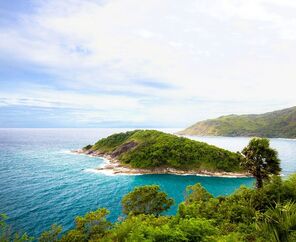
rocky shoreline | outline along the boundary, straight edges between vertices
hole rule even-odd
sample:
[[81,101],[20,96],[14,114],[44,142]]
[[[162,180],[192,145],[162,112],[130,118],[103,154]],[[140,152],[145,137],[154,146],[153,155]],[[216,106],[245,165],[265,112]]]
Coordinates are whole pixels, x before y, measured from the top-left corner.
[[153,168],[149,169],[135,168],[131,168],[127,166],[122,165],[117,159],[113,157],[109,154],[104,153],[95,151],[75,150],[70,151],[76,154],[81,154],[90,156],[95,157],[105,158],[106,162],[102,167],[94,168],[98,171],[105,172],[116,175],[131,175],[154,174],[162,174],[185,175],[190,175],[205,176],[218,177],[241,178],[252,177],[248,173],[228,172],[213,172],[205,170],[181,170],[173,168],[167,167]]

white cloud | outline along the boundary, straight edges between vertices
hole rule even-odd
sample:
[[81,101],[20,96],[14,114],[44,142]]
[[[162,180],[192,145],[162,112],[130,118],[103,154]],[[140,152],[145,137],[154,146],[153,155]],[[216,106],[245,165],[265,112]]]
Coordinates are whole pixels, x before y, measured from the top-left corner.
[[84,94],[66,91],[60,91],[48,89],[39,89],[32,90],[18,91],[14,93],[0,92],[1,99],[5,101],[2,102],[3,105],[21,105],[25,106],[46,107],[72,108],[79,109],[107,110],[113,110],[125,108],[126,110],[139,108],[139,104],[138,100],[124,96],[115,95],[107,95],[103,94],[99,95],[89,94]]
[[[159,1],[153,0],[111,0],[102,2],[70,0],[38,1],[38,9],[29,15],[23,15],[20,23],[12,28],[2,28],[0,32],[0,51],[1,59],[6,58],[25,62],[43,69],[48,73],[55,76],[60,85],[72,90],[43,92],[42,88],[33,92],[26,91],[22,92],[16,91],[14,95],[1,93],[12,104],[90,108],[99,111],[96,107],[108,107],[112,110],[124,110],[139,121],[147,122],[151,120],[168,123],[171,115],[177,123],[187,123],[189,119],[198,119],[205,116],[198,110],[204,110],[213,104],[188,103],[188,100],[202,99],[211,102],[234,102],[224,110],[213,108],[212,113],[217,115],[234,110],[237,104],[246,105],[241,110],[255,112],[266,108],[267,103],[280,107],[295,104],[296,98],[294,94],[296,73],[294,67],[296,52],[296,16],[285,15],[285,11],[296,7],[295,1],[283,0],[215,0],[211,1],[203,0],[176,1],[168,0]],[[96,94],[83,94],[78,92],[91,88]],[[174,116],[173,111],[166,110],[177,110],[183,114]],[[251,104],[257,101],[261,107]],[[157,88],[166,86],[172,88]]]

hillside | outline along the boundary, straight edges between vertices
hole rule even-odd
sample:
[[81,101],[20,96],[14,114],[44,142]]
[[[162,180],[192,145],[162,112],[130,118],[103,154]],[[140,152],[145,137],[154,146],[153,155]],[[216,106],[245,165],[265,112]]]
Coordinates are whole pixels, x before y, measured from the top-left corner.
[[285,109],[267,113],[255,115],[254,114],[248,115],[233,115],[223,116],[215,119],[211,119],[199,122],[178,133],[184,135],[218,136],[251,136],[266,137],[273,138],[271,137],[286,138],[296,138],[296,106],[291,108]]
[[175,135],[169,134],[154,130],[137,130],[129,132],[114,134],[106,138],[100,140],[93,145],[88,145],[83,149],[84,153],[95,155],[107,155],[114,159],[118,160],[121,164],[133,168],[142,168],[146,169],[158,167],[168,167],[185,170],[194,170],[221,171],[232,172],[241,171],[240,164],[240,155],[205,143],[191,140],[187,138],[179,137]]

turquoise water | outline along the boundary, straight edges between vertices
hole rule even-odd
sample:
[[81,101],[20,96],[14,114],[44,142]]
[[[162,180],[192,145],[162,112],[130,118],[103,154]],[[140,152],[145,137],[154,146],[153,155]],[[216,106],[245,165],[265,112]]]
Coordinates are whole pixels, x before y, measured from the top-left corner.
[[[92,172],[92,168],[99,166],[103,161],[99,158],[93,158],[81,155],[72,155],[69,150],[79,148],[115,132],[119,132],[124,129],[0,129],[0,213],[6,213],[10,218],[8,222],[15,230],[28,232],[34,236],[39,235],[41,231],[48,229],[52,223],[62,224],[65,230],[72,228],[74,216],[83,215],[87,212],[103,206],[111,210],[110,219],[115,222],[121,214],[120,202],[122,197],[136,186],[147,184],[159,184],[164,191],[174,198],[177,204],[183,200],[186,186],[199,182],[215,196],[231,193],[242,184],[251,186],[254,180],[247,178],[242,179],[228,178],[216,178],[192,176],[157,175],[127,176],[110,176]],[[283,161],[284,175],[296,171],[295,161],[296,153],[296,142],[292,140],[272,140],[272,144],[279,149]],[[195,137],[195,139],[203,140],[216,145],[236,151],[242,147],[248,142],[248,138],[201,138]],[[174,206],[168,213],[175,214],[177,206]]]

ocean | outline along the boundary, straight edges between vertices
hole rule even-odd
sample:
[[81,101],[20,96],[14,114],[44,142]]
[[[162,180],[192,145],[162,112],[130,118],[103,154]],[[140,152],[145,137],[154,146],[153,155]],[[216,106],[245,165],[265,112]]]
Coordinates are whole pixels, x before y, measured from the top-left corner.
[[[109,220],[115,221],[122,216],[121,207],[121,200],[123,196],[137,186],[148,184],[157,184],[175,200],[175,204],[166,214],[176,214],[178,203],[184,200],[186,186],[199,182],[211,193],[215,196],[229,194],[242,185],[252,186],[254,180],[250,178],[227,178],[192,176],[160,175],[111,175],[95,172],[94,168],[100,166],[104,162],[101,158],[72,154],[69,150],[81,148],[113,133],[125,131],[129,129],[0,129],[0,213],[8,214],[8,222],[12,227],[14,231],[28,232],[30,236],[38,236],[43,231],[50,228],[51,224],[55,223],[63,226],[64,230],[68,230],[74,226],[74,216],[82,215],[97,208],[104,207],[110,210]],[[282,162],[282,175],[286,176],[296,171],[296,140],[282,139],[271,139],[271,146],[277,149]],[[234,151],[241,150],[248,142],[250,138],[208,137],[190,137],[192,138]],[[165,132],[174,132],[176,129],[166,129]]]

